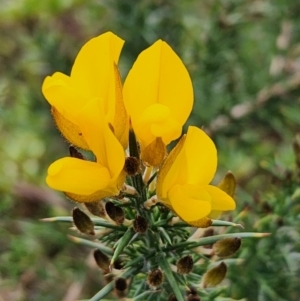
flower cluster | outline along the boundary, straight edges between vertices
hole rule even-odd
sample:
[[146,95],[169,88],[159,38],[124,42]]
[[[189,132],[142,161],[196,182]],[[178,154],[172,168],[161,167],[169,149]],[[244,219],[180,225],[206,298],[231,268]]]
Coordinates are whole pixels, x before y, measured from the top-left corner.
[[[195,226],[203,226],[211,219],[219,216],[221,212],[235,209],[235,203],[230,192],[225,188],[210,185],[217,167],[217,151],[213,142],[204,131],[194,126],[189,127],[186,135],[182,136],[182,128],[192,110],[193,102],[193,87],[187,70],[179,57],[166,42],[159,40],[141,53],[133,65],[123,85],[118,68],[118,61],[124,41],[110,31],[88,41],[79,52],[72,68],[70,76],[57,72],[45,79],[42,88],[43,93],[50,105],[54,119],[63,136],[74,146],[80,149],[91,151],[95,157],[95,161],[88,160],[74,147],[70,157],[61,158],[49,166],[46,182],[52,188],[63,192],[72,200],[83,203],[95,202],[105,198],[120,196],[128,187],[124,183],[135,184],[124,165],[129,157],[128,149],[130,133],[134,133],[134,137],[138,143],[138,150],[135,156],[138,163],[137,173],[145,172],[144,184],[151,178],[152,183],[156,174],[156,189],[149,189],[145,195],[151,198],[153,204],[162,203],[188,224]],[[176,146],[167,154],[168,143],[180,138]]]

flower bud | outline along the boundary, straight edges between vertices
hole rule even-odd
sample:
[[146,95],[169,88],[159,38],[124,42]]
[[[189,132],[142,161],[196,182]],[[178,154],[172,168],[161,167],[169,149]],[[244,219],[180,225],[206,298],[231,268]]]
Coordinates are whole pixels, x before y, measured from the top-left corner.
[[140,233],[141,233],[141,234],[146,232],[148,228],[148,224],[147,220],[143,217],[139,215],[137,215],[133,223],[133,228],[135,232]]
[[193,260],[190,254],[179,259],[177,263],[177,272],[180,274],[187,274],[191,272],[193,268]]
[[164,280],[164,276],[162,271],[159,269],[155,269],[150,272],[147,279],[148,284],[153,287],[157,287],[161,285],[162,284]]
[[222,282],[222,281],[225,277],[226,276],[227,268],[226,264],[223,262],[222,261],[219,265],[211,269],[205,273],[202,280],[202,284],[204,288],[211,287],[213,287],[217,285]]
[[124,171],[130,176],[133,176],[139,173],[140,171],[140,160],[137,158],[133,156],[130,156],[125,159]]
[[124,265],[124,262],[119,258],[118,257],[114,263],[113,262],[113,267],[118,270],[119,270],[123,269]]
[[228,257],[232,255],[237,252],[241,245],[241,238],[225,238],[218,241],[213,245],[213,249],[216,255],[220,257]]
[[225,192],[230,196],[233,197],[235,192],[236,185],[236,181],[234,176],[231,171],[228,171],[223,179],[218,185],[219,188]]
[[127,284],[126,279],[122,278],[116,278],[114,282],[114,286],[116,293],[118,297],[118,298],[122,298],[126,296],[127,290]]
[[77,158],[80,159],[85,160],[85,158],[82,153],[77,150],[77,148],[76,148],[72,145],[70,145],[69,148],[69,152],[71,157]]
[[99,268],[103,270],[104,274],[108,273],[110,269],[110,260],[108,256],[98,249],[97,248],[94,252],[94,257],[97,264]]
[[125,218],[125,214],[122,208],[115,205],[111,202],[110,201],[105,204],[105,206],[106,212],[109,217],[118,224],[122,224],[123,223]]
[[157,138],[151,143],[142,151],[141,158],[145,163],[147,165],[156,167],[160,165],[164,159],[166,155],[166,147],[161,138]]
[[101,217],[105,217],[105,211],[102,200],[98,200],[100,201],[92,202],[85,203],[86,208],[94,215],[97,216]]
[[79,209],[80,208],[75,207],[72,212],[73,218],[74,223],[77,229],[82,233],[91,235],[95,235],[94,228],[94,224],[90,218],[89,216]]

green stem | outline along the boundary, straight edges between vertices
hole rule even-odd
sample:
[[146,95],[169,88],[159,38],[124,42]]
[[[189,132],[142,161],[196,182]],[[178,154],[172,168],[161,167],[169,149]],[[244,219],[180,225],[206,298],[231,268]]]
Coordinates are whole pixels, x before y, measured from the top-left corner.
[[126,263],[125,268],[127,268],[133,266],[137,266],[140,262],[144,262],[150,259],[156,255],[156,253],[154,250],[150,251],[149,252],[147,255],[141,255],[138,257]]
[[111,261],[111,265],[112,265],[121,253],[125,247],[129,244],[131,240],[136,233],[134,232],[132,228],[128,228],[124,235],[122,236],[118,242],[118,243],[112,258]]
[[201,238],[196,241],[189,241],[183,242],[170,246],[161,249],[165,252],[176,250],[177,251],[182,248],[187,249],[191,249],[196,247],[214,243],[219,240],[225,238],[233,237],[248,238],[261,238],[270,235],[270,233],[259,233],[249,232],[246,232],[242,233],[234,233],[218,235],[207,237]]
[[[98,218],[90,218],[95,225],[101,226],[105,228],[123,230],[127,228],[121,225],[122,226],[120,226],[112,224],[102,219]],[[59,216],[57,217],[53,217],[49,218],[41,219],[41,221],[48,222],[73,222],[73,217],[71,216]]]
[[[143,182],[142,175],[141,173],[140,173],[135,176],[132,177],[132,179],[133,185],[140,195],[140,201],[142,202],[146,201],[146,191],[145,186]],[[137,142],[136,137],[133,131],[130,131],[129,134],[129,148],[130,156],[136,157],[139,161],[140,160],[139,151]]]
[[170,267],[169,263],[166,258],[166,255],[162,252],[158,254],[158,262],[169,284],[172,289],[174,294],[178,301],[184,301],[184,299],[180,290],[175,279]]
[[105,246],[98,242],[95,242],[84,239],[77,237],[73,236],[69,236],[68,235],[69,239],[78,244],[93,248],[96,248],[100,250],[104,253],[111,256],[113,255],[113,251],[112,249]]
[[147,290],[149,291],[144,291],[143,293],[135,297],[134,296],[134,301],[144,301],[145,299],[145,297],[150,296],[148,295],[153,294],[153,291]]
[[[243,228],[244,227],[240,224],[239,224],[232,222],[220,220],[213,220],[211,227],[212,226],[230,226]],[[165,228],[170,228],[183,227],[192,227],[186,223],[182,222],[179,222],[173,225],[165,225]]]

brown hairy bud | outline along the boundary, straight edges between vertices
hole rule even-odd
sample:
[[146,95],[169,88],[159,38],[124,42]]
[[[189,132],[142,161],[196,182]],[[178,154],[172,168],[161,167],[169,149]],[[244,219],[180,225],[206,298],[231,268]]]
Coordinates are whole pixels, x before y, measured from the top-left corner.
[[75,225],[78,230],[82,233],[91,235],[95,235],[94,228],[94,224],[88,215],[79,209],[80,208],[75,207],[72,212],[74,225]]
[[139,173],[140,171],[140,160],[138,158],[131,156],[125,159],[124,171],[130,176],[133,176]]
[[140,233],[144,233],[146,232],[148,228],[148,224],[147,220],[143,217],[139,215],[137,215],[133,223],[133,228],[135,232]]
[[92,202],[85,203],[86,208],[94,215],[97,216],[101,217],[105,217],[106,213],[105,212],[104,206],[102,200],[98,200],[100,201]]
[[126,279],[122,278],[116,278],[114,282],[114,286],[116,294],[117,294],[118,298],[122,298],[126,296],[127,290],[127,283]]
[[231,171],[228,171],[223,179],[218,185],[218,187],[232,197],[234,197],[236,185],[236,181],[234,176]]
[[117,259],[116,260],[113,264],[113,266],[114,268],[119,270],[123,269],[124,265],[124,262],[119,258]]
[[105,204],[105,206],[106,212],[109,217],[118,224],[122,224],[123,223],[125,218],[125,214],[122,208],[115,205],[111,202],[110,201]]
[[177,272],[180,274],[187,274],[191,272],[193,268],[193,260],[190,254],[179,259],[177,263]]
[[232,255],[238,251],[241,245],[241,238],[225,238],[218,241],[213,245],[213,249],[216,255],[220,257],[228,257]]
[[207,271],[204,275],[202,280],[202,284],[204,288],[211,287],[213,287],[217,285],[222,282],[226,275],[227,271],[227,267],[225,263],[223,262],[222,261],[219,265]]
[[153,287],[157,287],[161,285],[162,284],[164,280],[164,276],[162,271],[159,269],[155,269],[150,272],[147,279],[148,284]]
[[105,274],[109,272],[110,268],[110,258],[108,256],[98,249],[97,248],[94,252],[94,258],[99,268],[102,269]]

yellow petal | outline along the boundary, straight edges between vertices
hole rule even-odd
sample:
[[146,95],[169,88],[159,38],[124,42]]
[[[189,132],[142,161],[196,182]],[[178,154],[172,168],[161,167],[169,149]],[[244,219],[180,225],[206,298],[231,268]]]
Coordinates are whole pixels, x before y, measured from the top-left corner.
[[214,219],[218,219],[222,213],[222,211],[214,210],[212,210],[210,214],[208,216],[209,218]]
[[[201,218],[194,221],[187,221],[185,220],[186,223],[194,227],[201,228],[206,228],[211,226],[213,222],[211,218],[207,217],[203,217],[205,218]],[[168,208],[176,214],[177,214],[177,216],[183,220],[183,218],[177,213],[175,211],[171,205],[171,203],[167,200],[165,200],[161,203]]]
[[89,147],[86,142],[83,136],[82,137],[82,132],[80,128],[78,126],[67,119],[60,113],[58,111],[55,107],[52,107],[51,110],[52,115],[55,121],[57,126],[64,137],[72,144],[73,144],[78,147],[84,149],[89,150]]
[[154,136],[157,137],[161,137],[165,145],[168,145],[171,141],[180,137],[182,130],[182,128],[176,120],[170,117],[161,122],[152,124],[150,129]]
[[[160,104],[169,108],[171,120],[175,120],[181,126],[183,125],[191,112],[193,101],[193,90],[191,80],[187,71],[181,60],[166,42],[159,40],[141,53],[134,64],[128,75],[124,84],[124,101],[128,112],[131,117],[133,127],[138,136],[139,129],[134,127],[138,126],[137,121],[145,110],[150,106],[154,104]],[[178,131],[176,135],[165,137],[165,135],[161,136],[164,142],[168,144],[172,140],[178,138]],[[154,113],[152,117],[155,121],[156,116]],[[148,144],[152,141],[147,141]]]
[[231,196],[230,196],[225,192],[216,186],[208,185],[204,187],[203,187],[209,194],[211,196],[212,210],[217,211],[222,211],[233,210],[237,207],[236,206],[235,202]]
[[178,147],[176,146],[169,154],[159,172],[157,187],[157,195],[162,199],[166,198],[166,194],[171,188],[173,186],[177,184],[183,185],[188,184],[193,184],[197,185],[202,184],[209,184],[215,173],[217,165],[217,152],[213,141],[199,128],[190,126],[187,134],[184,140],[181,139]]
[[114,135],[107,122],[104,115],[100,105],[97,99],[95,99],[88,102],[81,111],[81,112],[78,116],[78,124],[79,124],[86,141],[89,147],[97,157],[97,163],[107,168],[109,172],[112,181],[116,181],[123,169],[125,162],[125,155],[123,147]]
[[[97,98],[107,120],[114,127],[117,136],[124,146],[127,146],[126,128],[128,130],[128,119],[122,99],[122,87],[119,75],[116,66],[124,41],[112,33],[108,32],[86,42],[80,51],[74,63],[70,77],[58,72],[46,78],[43,84],[42,90],[49,103],[67,120],[76,125],[77,115],[85,104],[92,99]],[[122,120],[117,119],[118,113]]]
[[65,157],[56,161],[49,166],[48,170],[48,174],[46,180],[47,184],[52,188],[58,190],[71,193],[83,195],[89,195],[94,193],[99,190],[105,189],[110,181],[110,175],[108,169],[96,163],[69,157]]
[[186,140],[183,150],[186,156],[185,171],[181,174],[180,181],[185,179],[186,183],[193,184],[209,184],[211,181],[216,171],[217,165],[217,151],[215,146],[213,142],[205,132],[198,128],[191,125],[188,129]]
[[[115,103],[115,87],[111,83],[114,77],[114,66],[112,65],[118,63],[120,53],[124,43],[124,41],[110,31],[90,40],[82,47],[77,56],[71,72],[71,78],[78,90],[82,92],[88,99],[96,97],[100,97],[107,101],[106,105],[108,106]],[[104,108],[105,112],[109,111],[108,108]]]
[[80,93],[81,91],[76,89],[73,85],[71,79],[67,76],[59,72],[57,72],[50,76],[46,77],[43,83],[42,87],[42,91],[45,97],[50,104],[61,114],[72,123],[75,123],[76,116],[78,112],[81,108],[88,100],[84,94]]
[[122,88],[122,84],[120,74],[116,64],[114,64],[115,96],[115,108],[113,113],[114,119],[113,123],[114,133],[116,137],[120,142],[122,145],[124,149],[126,149],[128,145],[129,129],[129,117],[126,111],[125,106],[123,101]]
[[65,191],[65,195],[73,201],[81,203],[95,202],[107,197],[116,196],[118,195],[121,189],[124,182],[126,176],[125,172],[121,173],[117,181],[117,184],[113,183],[116,185],[105,187],[105,189],[103,190],[99,190],[89,195],[82,195],[66,192]]
[[[180,172],[180,168],[174,168],[174,163],[182,149],[183,148],[186,137],[186,135],[184,135],[175,146],[168,155],[166,159],[164,161],[158,173],[156,188],[156,192],[159,199],[164,200],[168,199],[167,198],[167,194],[169,190],[172,186],[176,184],[175,182],[178,176],[178,172]],[[172,172],[170,172],[171,167],[172,168]],[[177,167],[181,167],[178,164]]]
[[65,193],[66,196],[70,199],[75,202],[82,203],[96,202],[103,199],[104,198],[116,195],[118,195],[118,191],[116,191],[116,193],[109,191],[98,190],[98,191],[92,194],[88,195],[80,195],[72,193],[66,192]]
[[[225,192],[230,196],[233,198],[235,191],[236,185],[236,181],[234,176],[231,171],[228,171],[222,181],[218,184],[218,188],[219,188]],[[212,210],[212,211],[209,216],[210,218],[215,219],[219,218],[222,213],[222,211],[220,210]]]
[[169,144],[172,140],[176,139],[180,136],[182,129],[182,125],[175,120],[171,115],[170,108],[164,105],[156,103],[151,105],[144,110],[133,124],[133,128],[135,129],[135,132],[139,139],[142,145],[141,146],[142,149],[146,147],[151,143],[158,137],[162,138],[165,145]]
[[177,213],[180,218],[187,222],[192,221],[196,221],[201,219],[207,216],[211,211],[211,198],[209,194],[204,190],[200,188],[193,185],[179,186],[181,185],[174,185],[170,190],[168,194],[168,198],[174,211]]

